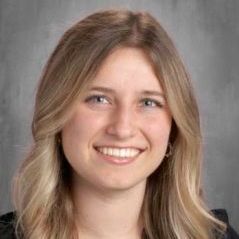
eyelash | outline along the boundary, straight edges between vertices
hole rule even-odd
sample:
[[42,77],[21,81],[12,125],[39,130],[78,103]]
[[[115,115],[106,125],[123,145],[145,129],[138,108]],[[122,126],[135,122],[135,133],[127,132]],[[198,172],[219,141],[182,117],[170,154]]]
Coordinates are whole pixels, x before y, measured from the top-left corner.
[[[99,103],[103,103],[101,102],[97,102],[96,100],[100,98],[103,98],[107,100],[107,97],[104,95],[91,95],[93,96],[88,96],[90,97],[86,98],[86,102]],[[141,102],[145,102],[149,101],[155,104],[155,106],[149,106],[152,107],[157,107],[162,108],[163,106],[163,104],[156,100],[148,98],[145,98],[141,100]]]

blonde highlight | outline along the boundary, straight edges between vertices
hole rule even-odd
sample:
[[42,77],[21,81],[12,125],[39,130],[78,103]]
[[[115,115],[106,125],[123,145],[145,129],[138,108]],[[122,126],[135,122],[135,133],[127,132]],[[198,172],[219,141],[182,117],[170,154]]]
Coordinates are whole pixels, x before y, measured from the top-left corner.
[[161,165],[148,179],[143,207],[144,227],[144,237],[149,239],[164,238],[206,239],[213,238],[213,233],[216,229],[219,233],[225,232],[225,225],[212,215],[204,203],[201,192],[202,143],[198,109],[189,77],[171,39],[157,21],[149,14],[145,12],[134,12],[126,10],[110,10],[95,13],[85,18],[70,28],[63,36],[47,62],[40,80],[36,97],[35,110],[32,125],[32,131],[34,143],[30,152],[23,163],[16,176],[14,186],[14,198],[18,221],[17,232],[21,231],[26,239],[40,238],[45,239],[56,238],[61,239],[78,237],[74,220],[74,207],[71,197],[71,191],[69,177],[70,170],[58,140],[62,127],[69,118],[79,96],[92,79],[108,55],[117,48],[124,47],[135,47],[143,50],[150,61],[164,89],[169,107],[173,117],[173,125],[170,138],[173,146],[173,152],[171,156],[164,159]]

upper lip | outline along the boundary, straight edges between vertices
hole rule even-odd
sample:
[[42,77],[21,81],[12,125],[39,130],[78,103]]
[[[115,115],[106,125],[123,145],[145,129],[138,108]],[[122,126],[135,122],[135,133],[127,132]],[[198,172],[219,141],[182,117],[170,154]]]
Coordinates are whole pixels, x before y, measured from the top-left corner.
[[93,147],[97,148],[98,147],[102,147],[117,148],[132,148],[137,149],[141,151],[144,151],[146,149],[142,147],[141,147],[126,145],[128,146],[124,146],[120,145],[122,146],[116,145],[96,145]]

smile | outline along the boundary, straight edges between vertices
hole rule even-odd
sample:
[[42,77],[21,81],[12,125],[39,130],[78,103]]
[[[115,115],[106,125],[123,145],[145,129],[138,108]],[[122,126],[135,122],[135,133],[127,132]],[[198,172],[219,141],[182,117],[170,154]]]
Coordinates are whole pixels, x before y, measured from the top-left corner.
[[141,152],[139,149],[133,148],[122,148],[104,147],[96,147],[96,150],[105,155],[112,156],[120,158],[133,158],[138,156]]

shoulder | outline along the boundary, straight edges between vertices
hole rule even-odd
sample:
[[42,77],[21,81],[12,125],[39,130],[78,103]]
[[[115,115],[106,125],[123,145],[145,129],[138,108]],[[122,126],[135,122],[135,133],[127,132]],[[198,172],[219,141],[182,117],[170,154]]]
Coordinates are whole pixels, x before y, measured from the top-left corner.
[[215,209],[211,210],[211,211],[215,217],[221,221],[222,221],[227,225],[227,229],[225,237],[225,239],[239,239],[239,236],[236,231],[232,228],[230,224],[228,215],[226,210],[224,209]]
[[[1,239],[16,239],[15,232],[15,224],[16,216],[15,212],[10,212],[1,216],[0,217],[0,231]],[[213,209],[211,211],[215,217],[227,224],[227,229],[225,237],[225,239],[239,239],[239,235],[237,233],[231,226],[229,222],[229,220],[227,212],[225,209]]]
[[0,216],[0,231],[1,239],[15,239],[15,219],[16,217],[14,212],[10,212],[6,214]]

